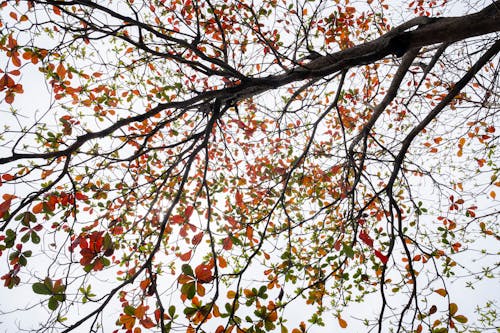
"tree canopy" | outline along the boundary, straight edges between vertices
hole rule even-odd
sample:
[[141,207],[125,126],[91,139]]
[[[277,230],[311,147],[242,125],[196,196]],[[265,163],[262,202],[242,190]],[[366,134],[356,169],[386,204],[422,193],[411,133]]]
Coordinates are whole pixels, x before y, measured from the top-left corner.
[[478,332],[499,327],[498,296],[491,294],[487,300],[460,297],[464,290],[486,285],[498,289],[499,185],[498,125],[500,121],[499,59],[500,1],[475,1],[293,0],[7,0],[0,3],[0,88],[2,128],[0,134],[0,276],[3,284],[0,321],[22,330],[60,332],[309,332],[358,327],[375,332]]

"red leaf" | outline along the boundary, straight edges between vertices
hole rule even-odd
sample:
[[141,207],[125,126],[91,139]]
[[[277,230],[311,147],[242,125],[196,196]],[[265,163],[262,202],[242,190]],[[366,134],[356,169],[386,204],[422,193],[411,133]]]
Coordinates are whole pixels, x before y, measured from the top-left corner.
[[75,194],[75,198],[78,200],[88,200],[88,196],[85,195],[80,192],[78,192]]
[[361,230],[359,234],[359,238],[367,245],[372,248],[373,248],[373,239],[363,230]]
[[9,200],[5,200],[1,205],[0,203],[0,217],[3,217],[8,211],[10,207],[11,203],[11,199],[7,199]]
[[2,179],[6,181],[9,181],[14,179],[14,176],[11,175],[7,173],[2,175]]
[[186,220],[189,219],[192,214],[194,210],[194,207],[192,206],[188,206],[185,211],[184,214]]
[[383,264],[386,264],[388,261],[388,257],[382,254],[380,251],[376,250],[375,251],[375,255],[380,259]]
[[182,224],[184,221],[184,217],[183,217],[180,215],[175,215],[173,216],[172,217],[172,223],[175,224]]
[[187,261],[191,258],[192,250],[189,251],[185,253],[180,255],[179,258],[183,261]]
[[213,278],[212,273],[210,266],[202,264],[201,264],[195,268],[195,273],[197,280],[201,283],[206,283],[210,282]]
[[194,245],[198,245],[201,241],[203,237],[203,232],[198,233],[197,235],[193,236],[191,243]]
[[229,250],[231,249],[233,244],[231,239],[229,236],[227,237],[223,240],[223,249],[225,250]]

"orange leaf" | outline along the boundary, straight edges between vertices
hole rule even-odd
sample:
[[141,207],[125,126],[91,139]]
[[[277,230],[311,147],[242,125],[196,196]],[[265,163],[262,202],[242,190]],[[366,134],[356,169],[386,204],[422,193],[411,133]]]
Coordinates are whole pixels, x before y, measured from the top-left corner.
[[17,54],[17,52],[15,52],[12,56],[12,61],[13,65],[17,66],[15,67],[19,67],[21,66],[21,62]]
[[192,250],[189,251],[185,253],[180,255],[179,258],[183,261],[187,261],[191,258]]
[[60,16],[61,14],[60,8],[55,6],[53,6],[53,10],[55,14]]
[[338,317],[338,322],[340,327],[342,328],[346,328],[347,326],[347,322],[339,316]]
[[434,291],[443,297],[445,297],[447,295],[447,291],[446,290],[441,288],[442,289],[438,289]]
[[220,256],[216,259],[218,260],[218,264],[220,268],[224,268],[227,267],[227,261],[221,256]]
[[14,101],[14,94],[10,93],[12,92],[7,92],[5,98],[5,102],[9,104],[12,104]]
[[53,173],[53,170],[42,170],[41,177],[42,179],[46,179],[49,175]]
[[196,290],[198,295],[202,297],[205,296],[206,291],[204,286],[200,283],[199,282],[196,286]]
[[123,315],[121,315],[119,320],[121,324],[123,324],[125,329],[130,330],[134,327],[135,323],[135,317],[125,314]]
[[148,310],[149,306],[145,305],[140,305],[135,309],[134,314],[137,318],[142,318],[144,317],[147,310]]
[[148,278],[140,282],[140,287],[143,291],[147,289],[151,282],[152,281]]
[[43,212],[44,205],[43,202],[41,202],[37,204],[33,207],[32,212],[36,214]]
[[252,240],[253,236],[253,228],[249,225],[247,225],[246,230],[246,237],[251,240]]
[[227,293],[228,300],[229,299],[234,299],[236,296],[236,292],[232,290],[229,290]]
[[148,329],[156,326],[152,320],[148,317],[144,318],[146,319],[140,320],[140,324],[145,328]]
[[56,72],[60,79],[64,79],[64,78],[66,75],[66,70],[61,62],[60,64],[59,62],[58,68],[57,66]]

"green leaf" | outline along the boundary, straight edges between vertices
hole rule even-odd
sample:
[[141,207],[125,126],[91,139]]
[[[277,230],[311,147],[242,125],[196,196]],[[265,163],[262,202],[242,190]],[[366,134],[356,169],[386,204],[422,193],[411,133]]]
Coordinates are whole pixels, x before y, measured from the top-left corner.
[[169,317],[170,316],[173,320],[175,313],[176,309],[174,305],[171,305],[168,310]]
[[22,255],[20,255],[19,258],[19,265],[24,266],[28,265],[27,264],[27,259]]
[[103,265],[107,267],[108,266],[110,265],[110,260],[104,257],[101,257],[100,259]]
[[458,322],[463,324],[468,322],[468,318],[462,315],[456,315],[458,316],[454,316],[453,319],[454,319]]
[[35,244],[39,244],[40,242],[40,238],[36,232],[32,232],[31,235],[31,241]]
[[352,259],[354,256],[354,252],[351,246],[348,245],[344,243],[343,246],[343,251],[346,255],[348,257]]
[[30,234],[29,232],[25,234],[21,237],[21,242],[24,243],[26,243],[30,238]]
[[188,264],[183,264],[182,267],[182,272],[186,275],[193,277],[194,277],[194,273],[190,265]]
[[189,282],[191,283],[184,284],[181,288],[181,293],[185,295],[188,299],[192,299],[195,295],[196,291],[195,282]]
[[125,314],[133,316],[135,312],[135,308],[133,306],[127,305],[126,307],[125,305],[124,312]]
[[50,297],[48,303],[48,308],[53,311],[55,311],[57,308],[59,304],[55,297]]
[[46,295],[51,295],[52,293],[52,292],[45,284],[41,283],[37,282],[39,283],[34,283],[32,286],[33,291],[37,294]]
[[195,312],[196,314],[197,309],[195,308],[190,307],[186,307],[183,312],[186,316],[190,316],[194,314]]
[[106,233],[104,237],[103,244],[104,249],[112,249],[113,247],[113,243],[111,238],[109,234],[110,233]]

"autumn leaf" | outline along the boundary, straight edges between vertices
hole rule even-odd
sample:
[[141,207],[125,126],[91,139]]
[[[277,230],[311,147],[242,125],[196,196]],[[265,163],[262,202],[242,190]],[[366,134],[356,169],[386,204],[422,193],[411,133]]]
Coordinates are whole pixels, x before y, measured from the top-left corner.
[[361,230],[359,234],[359,238],[367,245],[372,248],[373,248],[373,239],[363,230]]
[[233,245],[233,244],[232,240],[230,236],[226,237],[223,241],[223,249],[227,251],[231,249]]
[[149,308],[149,306],[145,305],[139,305],[134,311],[134,313],[135,317],[139,318],[139,319],[144,317],[146,312]]
[[342,328],[346,328],[348,326],[346,321],[339,316],[338,317],[338,322],[340,327]]
[[140,319],[140,323],[144,328],[149,329],[154,327],[157,325],[148,317],[143,318],[145,319]]
[[192,252],[192,250],[189,251],[185,253],[180,255],[179,257],[182,261],[186,261],[190,260]]
[[433,291],[440,295],[444,297],[447,295],[447,291],[444,289],[438,289]]
[[374,251],[375,255],[376,256],[377,256],[383,264],[387,264],[388,260],[388,257],[382,254],[380,251],[376,250]]
[[37,204],[32,208],[32,212],[35,214],[38,214],[43,212],[44,208],[44,204],[45,203],[41,202]]
[[200,283],[206,283],[210,282],[213,278],[211,269],[208,265],[200,264],[195,269],[195,275],[197,279]]
[[0,217],[6,216],[4,215],[9,211],[12,199],[10,199],[3,201],[0,205]]
[[120,322],[124,327],[125,329],[130,330],[134,327],[136,319],[136,318],[130,315],[126,314],[122,314],[120,317]]

